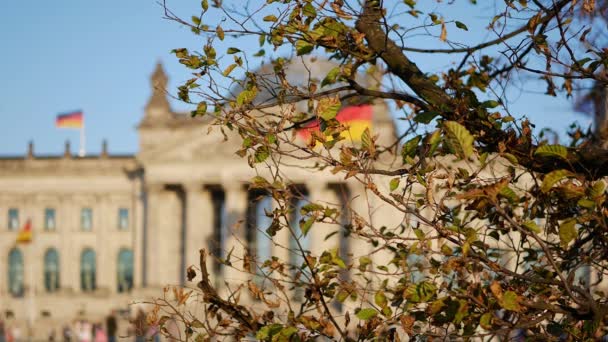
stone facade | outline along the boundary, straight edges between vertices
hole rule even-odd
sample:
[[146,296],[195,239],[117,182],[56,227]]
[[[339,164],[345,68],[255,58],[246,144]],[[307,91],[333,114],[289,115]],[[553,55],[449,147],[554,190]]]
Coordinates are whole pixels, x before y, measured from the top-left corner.
[[[50,327],[57,327],[78,317],[101,321],[111,310],[126,310],[132,302],[144,301],[161,295],[165,285],[186,285],[185,267],[198,263],[198,250],[202,247],[217,251],[234,249],[233,256],[243,255],[242,241],[246,241],[247,232],[238,224],[245,216],[251,200],[246,184],[257,174],[233,153],[239,148],[238,143],[225,140],[217,128],[209,132],[209,119],[174,113],[171,109],[165,93],[167,78],[159,64],[152,76],[153,91],[138,129],[140,142],[137,155],[123,156],[108,155],[106,148],[99,156],[73,157],[68,145],[63,156],[36,156],[32,145],[27,156],[0,158],[0,313],[25,330],[28,322],[33,323],[38,337],[44,337]],[[352,198],[363,192],[353,183],[346,183],[343,177],[326,172],[315,173],[299,168],[286,169],[291,181],[305,189],[310,199],[337,201],[343,188]],[[22,273],[25,287],[22,294],[15,296],[9,287],[9,253],[17,248],[24,258]],[[45,254],[52,247],[59,253],[59,289],[50,293],[45,285]],[[383,104],[374,106],[373,126],[383,139],[395,137],[394,127],[387,108]],[[133,256],[132,289],[120,293],[118,254],[122,251],[131,251]],[[94,291],[83,291],[82,256],[85,250],[95,251],[96,287]],[[13,215],[18,212],[18,229],[31,217],[34,241],[27,245],[16,245],[17,229],[8,229],[9,215]],[[243,281],[243,275],[233,270],[216,268],[213,277],[219,283],[237,284]],[[340,244],[337,240],[324,241],[327,231],[319,229],[313,232],[310,244],[314,247]],[[84,230],[82,220],[83,208],[92,212],[92,227]],[[54,230],[45,228],[46,210],[53,209]],[[269,252],[282,258],[288,258],[287,251],[274,247]],[[361,199],[352,201],[352,206],[367,210],[367,204]],[[127,212],[128,225],[120,224],[120,211]],[[359,255],[365,254],[365,246],[350,246]],[[222,227],[229,227],[230,232],[217,232]],[[284,234],[277,239],[289,239]]]

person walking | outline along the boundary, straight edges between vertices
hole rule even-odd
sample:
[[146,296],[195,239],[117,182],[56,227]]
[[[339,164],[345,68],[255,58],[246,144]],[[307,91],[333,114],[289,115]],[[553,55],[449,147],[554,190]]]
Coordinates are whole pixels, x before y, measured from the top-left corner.
[[118,327],[116,318],[115,313],[113,310],[108,317],[106,319],[106,328],[108,340],[108,342],[116,342],[117,340],[117,333]]

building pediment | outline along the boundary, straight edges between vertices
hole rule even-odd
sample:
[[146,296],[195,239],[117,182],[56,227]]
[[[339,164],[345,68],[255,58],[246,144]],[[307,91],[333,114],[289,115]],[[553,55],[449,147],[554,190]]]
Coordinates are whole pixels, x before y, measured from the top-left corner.
[[209,132],[207,127],[201,127],[191,128],[188,132],[181,131],[177,134],[170,134],[164,137],[159,134],[158,141],[154,147],[142,150],[136,157],[144,163],[151,162],[155,163],[162,162],[203,162],[211,160],[235,159],[235,153],[240,145],[236,137],[226,140],[217,127],[213,127]]

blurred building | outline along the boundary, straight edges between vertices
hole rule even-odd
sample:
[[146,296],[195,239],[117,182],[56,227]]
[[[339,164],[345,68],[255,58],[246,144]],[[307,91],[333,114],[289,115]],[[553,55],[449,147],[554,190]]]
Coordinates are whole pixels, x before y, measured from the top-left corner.
[[[208,134],[210,119],[172,112],[166,93],[167,77],[159,64],[151,77],[153,90],[138,128],[139,152],[134,155],[111,155],[105,143],[101,155],[76,157],[67,144],[63,156],[38,156],[32,143],[26,156],[0,157],[0,314],[26,329],[28,322],[33,323],[39,336],[46,336],[48,330],[78,318],[101,321],[111,310],[129,310],[130,303],[162,296],[162,288],[167,285],[187,285],[186,270],[189,265],[198,265],[198,248],[206,248],[222,258],[234,247],[232,256],[243,255],[243,247],[261,257],[275,255],[284,258],[298,258],[284,249],[277,249],[255,226],[265,227],[263,211],[271,206],[270,200],[248,190],[247,183],[257,173],[234,153],[241,147],[238,141],[226,141],[217,127]],[[342,176],[293,168],[288,175],[302,194],[301,201],[319,199],[335,203],[362,191],[353,183],[346,184]],[[383,136],[394,137],[394,124],[385,105],[359,105],[361,109],[373,114],[370,125]],[[215,262],[212,266],[214,281],[218,284],[243,282],[243,277],[237,271]],[[344,246],[345,242],[324,240],[329,231],[315,230],[304,242],[305,246],[321,246],[330,243]],[[15,244],[18,232],[28,219],[32,222],[33,238],[30,244]],[[285,239],[285,245],[290,245],[289,236],[279,235],[276,239]],[[357,246],[360,255],[370,246]]]

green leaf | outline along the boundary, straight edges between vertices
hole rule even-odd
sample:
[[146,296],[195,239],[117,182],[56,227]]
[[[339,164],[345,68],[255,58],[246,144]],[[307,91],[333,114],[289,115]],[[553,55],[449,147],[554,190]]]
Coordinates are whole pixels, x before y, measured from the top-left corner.
[[381,290],[377,292],[376,293],[374,297],[375,302],[379,307],[383,307],[387,305],[388,303],[388,301],[384,291]]
[[262,20],[266,22],[275,22],[279,19],[274,15],[268,15],[264,17],[263,18]]
[[435,294],[437,289],[435,285],[427,281],[417,284],[413,284],[408,287],[405,292],[406,296],[406,299],[410,301],[415,303],[426,302],[430,300]]
[[237,64],[230,64],[223,72],[223,76],[226,77],[233,71],[236,66],[237,68]]
[[260,163],[265,161],[269,156],[270,154],[268,148],[265,146],[259,146],[256,150],[254,155],[255,161],[256,163]]
[[242,91],[239,95],[238,95],[236,100],[238,105],[242,105],[251,103],[255,98],[257,95],[257,87],[252,87],[251,89]]
[[328,85],[334,84],[336,81],[338,76],[340,75],[341,71],[340,67],[335,67],[330,70],[322,81],[321,83],[321,87]]
[[241,50],[237,48],[233,47],[229,47],[227,50],[227,54],[234,54],[240,52]]
[[345,263],[339,256],[336,256],[332,258],[332,262],[336,265],[342,269],[346,269],[347,267]]
[[518,312],[519,310],[520,312],[520,306],[518,301],[518,297],[516,293],[512,291],[506,291],[503,295],[501,300],[500,301],[500,305],[505,309]]
[[349,294],[347,291],[342,290],[338,292],[335,298],[336,298],[336,300],[342,303],[348,298]]
[[328,100],[324,106],[323,104],[323,110],[319,114],[319,115],[323,120],[328,121],[335,118],[341,106],[341,102],[338,102],[331,104],[329,100]]
[[400,183],[400,178],[394,178],[390,181],[389,185],[390,191],[393,191],[397,189]]
[[489,101],[484,101],[480,106],[484,108],[494,108],[500,105],[500,102],[493,100],[487,100]]
[[314,46],[314,45],[309,42],[305,40],[298,40],[296,43],[296,52],[298,56],[304,55],[309,53],[313,50]]
[[513,154],[509,153],[503,153],[502,156],[509,161],[512,165],[517,166],[518,164],[518,160]]
[[305,220],[301,220],[299,224],[301,232],[302,232],[303,236],[306,236],[315,221],[315,219],[313,215]]
[[[298,329],[296,327],[290,326],[291,327],[287,327],[281,330],[280,333],[281,336],[286,338],[288,342],[289,341],[291,340],[289,339],[293,334],[297,333]],[[280,339],[279,341],[281,341]]]
[[541,233],[542,229],[537,225],[535,221],[530,220],[523,223],[523,225],[524,227],[537,234]]
[[480,325],[483,329],[490,330],[492,327],[492,323],[493,315],[490,313],[486,313],[482,315],[480,319]]
[[463,30],[468,31],[468,27],[463,23],[459,21],[455,21],[455,23],[456,27]]
[[366,270],[367,266],[371,264],[372,262],[372,261],[369,257],[365,256],[363,256],[359,258],[359,270],[363,272]]
[[367,126],[361,136],[362,147],[367,149],[371,148],[374,144],[374,143],[371,137],[371,133],[368,126]]
[[436,117],[440,114],[439,113],[435,111],[430,111],[428,112],[422,112],[418,114],[414,117],[414,121],[419,123],[428,124]]
[[572,177],[573,175],[572,173],[566,170],[562,169],[558,170],[556,170],[546,174],[543,180],[541,187],[541,192],[545,193],[549,192],[554,185],[563,179],[568,177]]
[[474,138],[465,127],[458,123],[454,121],[446,121],[444,125],[448,145],[454,154],[455,154],[461,158],[467,158],[472,155],[474,150],[473,147]]
[[373,318],[378,315],[378,313],[375,309],[371,308],[366,308],[359,310],[356,314],[357,317],[362,320],[368,320]]
[[207,103],[203,101],[197,105],[196,114],[197,115],[203,115],[207,113]]
[[576,203],[580,206],[589,209],[594,209],[596,205],[596,202],[590,199],[584,198],[582,199],[581,199]]
[[306,3],[303,8],[302,11],[303,14],[308,17],[315,17],[317,14],[315,7],[310,3]]
[[590,191],[590,196],[594,198],[598,197],[603,195],[606,189],[606,185],[604,181],[602,180],[597,180],[593,185]]
[[198,320],[197,319],[193,320],[190,324],[190,327],[195,328],[203,328],[204,326],[204,324]]
[[561,145],[543,145],[539,147],[538,147],[534,153],[535,156],[546,157],[557,157],[565,159],[567,159],[567,156],[568,152],[567,148]]
[[576,223],[576,219],[569,219],[560,224],[559,228],[559,232],[560,244],[562,248],[566,248],[569,243],[577,237],[577,232],[575,227]]
[[418,146],[419,143],[421,139],[421,135],[418,135],[413,138],[407,141],[403,146],[401,153],[404,164],[407,156],[408,157],[413,158],[416,154]]
[[206,12],[207,11],[209,6],[208,4],[208,0],[202,0],[201,2],[201,6],[203,10],[204,11]]

